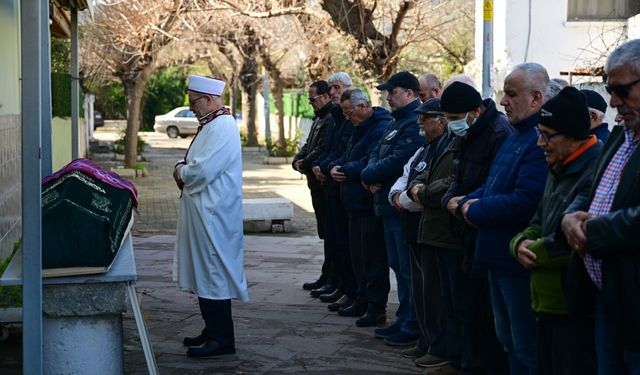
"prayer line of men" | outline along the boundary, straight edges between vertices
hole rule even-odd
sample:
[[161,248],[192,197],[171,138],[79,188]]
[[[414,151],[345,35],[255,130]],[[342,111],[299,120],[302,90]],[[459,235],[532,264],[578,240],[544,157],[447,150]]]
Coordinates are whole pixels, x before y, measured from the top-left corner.
[[[466,75],[454,76],[442,85],[433,73],[418,78],[408,72],[398,72],[376,88],[385,92],[392,111],[372,106],[367,93],[354,87],[348,74],[341,72],[311,85],[307,94],[316,114],[305,144],[294,158],[293,169],[306,175],[320,236],[324,241],[324,261],[319,279],[302,286],[340,316],[355,317],[357,327],[381,326],[372,333],[389,345],[408,347],[400,353],[430,373],[475,374],[591,373],[610,374],[640,371],[640,253],[632,231],[640,228],[640,182],[633,178],[640,170],[640,83],[640,40],[632,40],[618,47],[607,60],[607,90],[622,122],[611,130],[603,121],[608,103],[593,90],[579,90],[558,79],[550,80],[545,67],[535,63],[518,64],[505,79],[501,113],[492,99],[482,99],[473,81]],[[384,327],[389,289],[389,266],[396,276],[399,304],[394,320]]]

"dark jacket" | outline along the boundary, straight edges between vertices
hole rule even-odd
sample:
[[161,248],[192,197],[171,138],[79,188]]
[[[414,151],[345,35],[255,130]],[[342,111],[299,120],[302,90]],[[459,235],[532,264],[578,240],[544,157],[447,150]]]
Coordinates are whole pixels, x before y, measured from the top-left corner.
[[603,123],[590,130],[590,134],[596,135],[596,136],[602,143],[606,143],[611,133],[609,130],[608,125],[607,123]]
[[491,165],[500,146],[507,137],[515,132],[505,115],[496,109],[495,102],[491,99],[486,99],[482,102],[486,109],[474,124],[467,130],[467,135],[459,139],[454,156],[454,178],[442,201],[444,208],[451,198],[466,195],[477,189],[486,181]]
[[307,184],[310,189],[321,188],[321,183],[316,178],[312,171],[314,161],[324,152],[327,135],[327,130],[333,121],[331,114],[334,105],[330,102],[316,112],[309,134],[305,143],[300,150],[294,157],[294,164],[297,160],[301,160],[300,168],[307,177]]
[[[637,235],[640,231],[640,146],[637,146],[623,170],[609,214],[592,218],[587,221],[587,238],[586,251],[597,259],[602,259],[602,267],[603,287],[602,292],[609,327],[613,330],[613,334],[619,337],[625,350],[640,352],[640,240]],[[608,141],[605,145],[596,166],[594,181],[589,190],[584,190],[572,203],[567,212],[588,211],[598,185],[606,168],[625,138],[623,126],[615,126]],[[569,301],[583,302],[568,296]]]
[[360,176],[361,172],[366,166],[370,157],[389,122],[392,121],[392,116],[388,111],[380,107],[374,107],[373,114],[363,122],[355,127],[343,157],[331,163],[328,168],[330,170],[337,165],[341,166],[340,171],[344,173],[347,179],[345,182],[341,183],[340,197],[349,217],[370,216],[374,215],[373,206],[373,195],[362,186]]
[[535,114],[514,125],[515,133],[509,136],[500,147],[491,166],[487,180],[482,187],[466,196],[462,202],[477,197],[479,200],[470,206],[466,217],[478,227],[476,243],[475,264],[482,267],[486,267],[496,272],[507,273],[513,276],[529,277],[529,272],[525,269],[510,256],[509,243],[516,234],[527,227],[536,210],[542,195],[547,175],[547,166],[543,151],[536,145],[538,137],[534,128],[538,123],[538,115]]
[[409,185],[409,189],[418,184],[424,185],[418,191],[418,197],[423,206],[418,233],[418,242],[423,244],[441,248],[456,249],[461,249],[460,236],[464,224],[449,214],[441,205],[441,199],[453,180],[454,156],[455,144],[459,139],[452,133],[447,132],[441,137],[436,149],[436,153],[429,163],[425,171],[416,177]]
[[414,112],[421,104],[419,100],[415,100],[407,105],[392,112],[394,120],[388,126],[370,159],[367,166],[362,172],[361,177],[363,182],[369,185],[376,183],[382,184],[382,189],[374,197],[376,216],[397,216],[398,212],[390,204],[387,198],[391,187],[403,173],[403,167],[419,147],[424,143],[424,139],[419,133],[419,127],[417,123],[418,114]]
[[324,152],[314,161],[313,165],[321,168],[322,172],[326,175],[326,179],[323,185],[326,193],[332,195],[339,195],[339,185],[331,179],[328,168],[329,164],[343,156],[345,149],[353,131],[353,126],[343,115],[341,107],[334,105],[331,112],[334,121],[331,126],[327,128],[327,135]]
[[526,239],[540,242],[529,247],[537,256],[537,266],[532,270],[531,281],[532,309],[539,313],[566,314],[566,304],[562,278],[567,266],[572,250],[568,245],[564,234],[560,228],[560,222],[564,212],[579,193],[590,186],[592,181],[596,163],[602,148],[602,143],[596,141],[594,145],[585,150],[574,160],[567,165],[549,169],[548,175],[542,200],[528,228],[514,237],[511,243],[512,256],[517,259],[517,248],[521,241]]

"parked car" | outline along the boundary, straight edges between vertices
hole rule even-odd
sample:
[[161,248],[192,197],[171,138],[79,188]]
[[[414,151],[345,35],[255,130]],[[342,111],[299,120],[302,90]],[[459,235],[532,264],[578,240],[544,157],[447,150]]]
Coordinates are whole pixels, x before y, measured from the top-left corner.
[[171,138],[177,138],[178,136],[185,138],[190,135],[196,134],[199,124],[195,115],[188,107],[178,107],[163,115],[156,116],[155,118],[154,131],[161,133],[166,133]]
[[104,121],[103,114],[99,111],[94,109],[94,131],[97,127],[101,127],[104,126]]

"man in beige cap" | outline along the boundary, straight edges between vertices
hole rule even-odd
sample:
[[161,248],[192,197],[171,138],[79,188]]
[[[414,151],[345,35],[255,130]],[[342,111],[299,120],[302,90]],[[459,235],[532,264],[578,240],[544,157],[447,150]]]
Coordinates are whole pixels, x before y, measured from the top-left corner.
[[247,284],[243,266],[242,174],[241,147],[238,129],[228,109],[223,107],[221,99],[225,83],[219,80],[195,75],[190,75],[188,93],[190,108],[195,114],[200,124],[198,131],[187,151],[184,159],[175,166],[173,177],[182,193],[180,200],[176,247],[177,265],[173,271],[181,289],[197,295],[205,327],[199,336],[186,338],[182,341],[189,349],[186,354],[191,357],[204,357],[235,353],[234,331],[231,310],[231,299],[248,300]]

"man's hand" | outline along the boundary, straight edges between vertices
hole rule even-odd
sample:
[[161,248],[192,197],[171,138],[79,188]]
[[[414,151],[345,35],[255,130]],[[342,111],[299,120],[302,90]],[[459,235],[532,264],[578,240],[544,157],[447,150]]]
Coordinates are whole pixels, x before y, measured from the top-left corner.
[[321,182],[324,182],[326,178],[326,177],[322,171],[321,170],[319,166],[314,166],[312,169],[312,171],[317,179]]
[[399,192],[397,192],[392,195],[392,201],[394,208],[400,212],[405,212],[408,210],[403,206],[402,206],[399,200],[401,193]]
[[461,208],[461,212],[466,222],[471,226],[475,228],[477,228],[478,227],[467,218],[467,213],[470,206],[477,201],[479,200],[477,199],[470,199],[465,202],[464,203]]
[[418,196],[419,190],[425,185],[423,184],[417,184],[413,186],[410,191],[409,194],[413,201],[422,203],[421,202]]
[[561,228],[567,239],[569,246],[573,249],[583,258],[586,254],[586,243],[587,239],[586,226],[586,222],[590,217],[589,213],[582,211],[578,211],[564,216],[561,221]]
[[346,181],[346,177],[344,173],[340,171],[341,166],[335,166],[331,169],[330,174],[331,176],[334,181],[338,182],[342,182]]
[[174,179],[178,188],[181,190],[183,189],[184,184],[180,177],[180,170],[183,166],[183,164],[179,164],[174,168],[173,177]]
[[517,250],[517,260],[523,267],[527,269],[531,269],[537,266],[536,260],[537,258],[536,254],[527,248],[528,245],[534,242],[534,241],[526,239],[519,243]]
[[459,204],[459,201],[463,199],[465,197],[463,196],[458,196],[450,199],[447,203],[446,210],[447,208],[448,212],[455,216],[455,214]]
[[372,194],[376,194],[377,193],[381,190],[382,186],[380,183],[375,183],[370,185],[369,186],[369,190]]
[[297,171],[301,173],[303,173],[304,172],[300,169],[301,167],[302,160],[295,160],[293,164],[293,168]]

